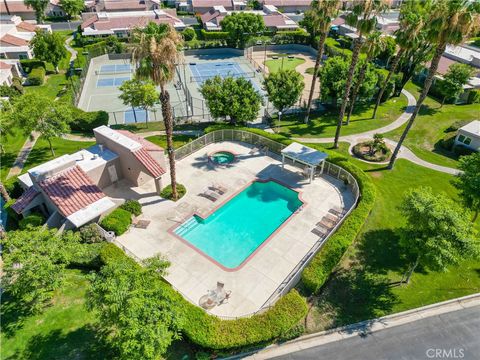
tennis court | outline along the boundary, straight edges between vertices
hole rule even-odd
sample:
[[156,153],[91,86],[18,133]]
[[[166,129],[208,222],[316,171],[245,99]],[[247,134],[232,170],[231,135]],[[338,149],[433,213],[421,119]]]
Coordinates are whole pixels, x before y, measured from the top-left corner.
[[133,72],[132,66],[129,64],[105,64],[100,67],[100,70],[96,70],[96,74],[98,75],[105,74],[116,74],[129,73]]
[[196,82],[201,84],[208,79],[218,76],[223,78],[228,77],[238,77],[251,78],[255,77],[255,72],[246,72],[242,70],[239,63],[235,62],[216,62],[212,63],[191,63],[189,64],[192,74],[191,78],[191,82]]
[[120,86],[126,81],[130,80],[130,76],[122,76],[124,77],[104,78],[98,78],[96,86],[99,87],[116,87]]

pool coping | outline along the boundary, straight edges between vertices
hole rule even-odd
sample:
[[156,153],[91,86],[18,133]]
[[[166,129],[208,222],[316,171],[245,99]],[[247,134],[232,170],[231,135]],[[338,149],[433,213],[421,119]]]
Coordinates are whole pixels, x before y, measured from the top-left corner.
[[[219,204],[205,214],[200,214],[196,211],[193,211],[184,218],[181,224],[176,224],[170,227],[167,231],[168,233],[178,239],[205,258],[212,262],[226,272],[234,272],[240,270],[276,235],[308,204],[302,197],[302,192],[292,188],[287,184],[277,179],[271,177],[269,178],[256,178],[250,181],[240,189],[229,196]],[[195,215],[203,219],[205,219],[227,203],[228,202],[255,182],[259,182],[266,183],[271,181],[275,182],[297,193],[297,197],[303,204],[294,212],[279,226],[239,265],[233,268],[228,268],[182,237],[176,234],[175,231],[178,227],[182,226],[187,219]]]

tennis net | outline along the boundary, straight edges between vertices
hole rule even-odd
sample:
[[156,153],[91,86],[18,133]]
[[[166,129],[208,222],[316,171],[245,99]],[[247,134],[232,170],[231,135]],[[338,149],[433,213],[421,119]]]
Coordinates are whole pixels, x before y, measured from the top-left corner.
[[253,78],[257,75],[256,74],[255,72],[251,72],[233,73],[227,72],[229,73],[219,73],[211,75],[206,75],[200,76],[202,75],[192,76],[190,78],[190,82],[197,82],[202,83],[207,80],[219,76],[222,78],[230,77],[239,78],[241,77],[246,78]]

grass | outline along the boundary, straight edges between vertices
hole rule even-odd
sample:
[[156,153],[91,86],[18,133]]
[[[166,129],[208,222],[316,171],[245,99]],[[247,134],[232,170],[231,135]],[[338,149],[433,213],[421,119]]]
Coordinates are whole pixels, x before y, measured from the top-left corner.
[[304,59],[298,58],[290,58],[283,56],[276,59],[271,59],[266,61],[265,63],[268,68],[270,73],[276,72],[282,69],[285,70],[293,70],[298,66],[304,63],[305,61]]
[[[444,149],[440,146],[440,142],[447,134],[447,129],[454,123],[458,121],[470,121],[479,117],[479,104],[462,105],[445,104],[441,109],[439,102],[430,96],[425,99],[424,104],[411,129],[404,143],[404,145],[411,149],[417,156],[426,161],[443,166],[453,167],[457,166],[457,157],[452,153]],[[418,99],[421,89],[422,88],[410,82],[404,87]],[[385,137],[395,140],[399,139],[405,127],[404,126],[386,134]]]
[[[112,128],[119,129],[128,130],[135,133],[139,133],[155,131],[164,131],[165,129],[163,120],[158,122],[149,122],[148,126],[144,123],[136,123],[125,125],[112,125]],[[209,126],[213,123],[201,122],[203,123],[193,123],[189,124],[175,125],[174,131],[189,130],[203,130]]]
[[431,272],[420,269],[413,275],[411,283],[407,286],[394,286],[402,277],[408,264],[398,246],[398,232],[404,221],[397,207],[401,202],[407,189],[428,185],[435,192],[442,192],[457,200],[457,191],[451,184],[452,176],[421,167],[400,158],[393,171],[383,170],[382,166],[363,163],[357,160],[352,160],[368,172],[377,188],[377,198],[372,212],[355,244],[348,251],[342,262],[321,293],[307,320],[309,332],[317,331],[332,327],[373,318],[473,293],[480,291],[480,260],[466,260],[457,266],[450,266],[448,273]]
[[11,134],[2,137],[1,141],[3,147],[3,151],[1,155],[0,168],[0,177],[1,181],[4,181],[18,154],[21,148],[25,142],[27,138],[21,131],[18,127],[13,127],[11,130]]
[[[371,116],[373,112],[373,105],[366,105],[358,104],[352,115],[349,126],[343,126],[341,135],[347,135],[364,132],[385,126],[396,120],[404,111],[407,105],[407,100],[403,93],[400,97],[391,99],[380,106],[378,112],[377,119],[373,120]],[[324,137],[333,137],[335,133],[338,116],[338,110],[320,114],[314,114],[308,124],[303,124],[303,115],[289,115],[282,117],[282,121],[275,120],[273,128],[275,132],[289,137],[303,137],[307,138]]]
[[[173,139],[174,144],[173,144],[175,149],[176,149],[182,146],[195,139],[197,137],[193,136],[186,135],[180,134],[174,134]],[[155,135],[153,136],[147,137],[146,140],[147,140],[165,149],[166,149],[167,146],[166,141],[166,135]]]
[[70,154],[77,151],[95,144],[95,142],[77,141],[68,140],[61,138],[56,138],[52,140],[53,148],[55,152],[55,156],[52,155],[49,146],[48,141],[41,136],[37,141],[28,158],[25,164],[24,171],[50,160],[65,154]]
[[[108,348],[101,342],[96,325],[96,315],[85,308],[85,295],[88,285],[87,274],[78,270],[67,270],[65,283],[55,294],[51,305],[42,314],[19,318],[20,313],[13,302],[3,300],[2,311],[1,358],[6,360],[21,359],[43,360],[48,359],[64,360],[77,359],[109,359],[113,358]],[[168,360],[181,359],[194,359],[193,351],[186,342],[178,341],[171,345],[164,357]]]
[[27,86],[24,88],[26,93],[33,93],[45,96],[54,99],[62,94],[62,89],[64,88],[68,81],[65,75],[61,73],[59,74],[51,74],[46,77],[46,81],[43,85],[35,86]]

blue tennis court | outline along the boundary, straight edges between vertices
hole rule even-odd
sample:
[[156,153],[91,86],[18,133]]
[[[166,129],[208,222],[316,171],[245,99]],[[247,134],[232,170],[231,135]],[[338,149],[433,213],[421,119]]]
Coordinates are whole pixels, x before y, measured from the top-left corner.
[[124,120],[126,124],[140,122],[144,123],[145,121],[146,123],[146,111],[142,109],[136,108],[135,107],[135,112],[131,109],[125,111],[124,114]]
[[123,82],[130,80],[130,77],[128,76],[126,77],[104,78],[99,78],[97,81],[97,87],[110,87],[119,86],[123,84]]
[[200,84],[210,78],[217,76],[224,78],[229,76],[236,77],[240,77],[251,78],[255,77],[255,72],[247,72],[243,71],[239,64],[234,62],[217,62],[213,63],[190,63],[190,69],[192,73],[191,82],[195,81]]
[[104,64],[106,65],[102,65],[99,71],[97,71],[97,75],[100,74],[111,74],[128,73],[132,71],[131,65],[129,64]]

